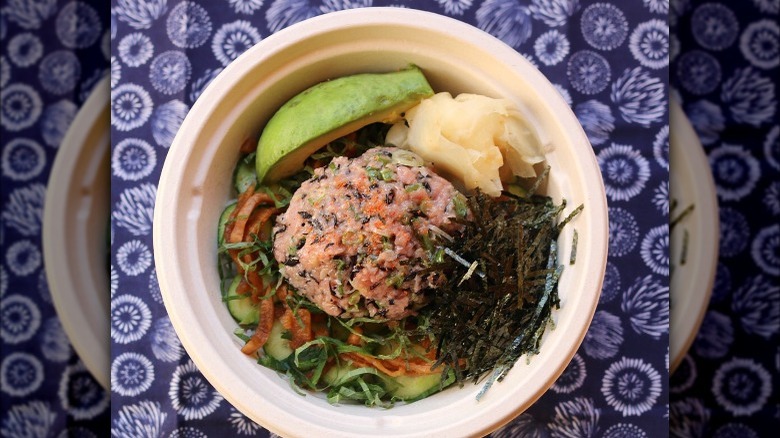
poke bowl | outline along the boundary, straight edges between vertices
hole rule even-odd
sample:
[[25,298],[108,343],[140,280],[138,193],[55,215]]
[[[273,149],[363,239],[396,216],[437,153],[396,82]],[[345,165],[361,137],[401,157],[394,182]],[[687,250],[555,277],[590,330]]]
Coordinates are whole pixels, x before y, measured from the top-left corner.
[[[165,306],[186,351],[209,382],[237,409],[274,433],[284,436],[461,436],[484,435],[506,423],[533,404],[560,376],[580,345],[598,302],[607,256],[607,210],[603,183],[593,151],[577,119],[551,83],[515,50],[491,36],[462,22],[427,12],[392,8],[366,8],[328,14],[299,23],[268,37],[236,59],[206,89],[186,117],[168,153],[159,184],[154,217],[154,248],[157,273]],[[226,206],[234,196],[233,175],[244,144],[256,144],[261,132],[280,107],[304,90],[321,83],[353,75],[396,72],[413,65],[421,70],[434,92],[471,93],[510,101],[543,143],[552,146],[544,156],[549,172],[539,191],[559,204],[565,200],[564,216],[581,204],[583,208],[556,239],[558,260],[564,266],[558,285],[559,309],[552,311],[552,326],[545,330],[538,353],[527,359],[521,356],[503,378],[483,393],[484,385],[469,383],[454,385],[412,403],[395,403],[391,408],[369,407],[359,403],[332,403],[322,394],[294,389],[287,378],[240,351],[245,343],[235,335],[238,323],[226,308],[218,265],[217,229]]]

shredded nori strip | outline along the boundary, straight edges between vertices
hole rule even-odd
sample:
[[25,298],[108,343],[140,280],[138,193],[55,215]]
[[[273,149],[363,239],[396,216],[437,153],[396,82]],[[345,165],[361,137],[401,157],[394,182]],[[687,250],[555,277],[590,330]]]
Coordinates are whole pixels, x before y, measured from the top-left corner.
[[570,255],[570,259],[569,263],[570,265],[574,265],[576,261],[577,250],[578,242],[578,231],[574,228],[573,234],[571,250]]
[[[561,227],[581,211],[581,205],[559,223],[559,217],[565,206],[565,201],[557,206],[550,197],[534,195],[523,197],[506,195],[497,199],[479,193],[468,197],[468,205],[474,219],[464,222],[465,229],[461,238],[447,245],[447,252],[459,256],[446,258],[442,264],[435,267],[446,273],[447,282],[432,294],[432,303],[422,311],[428,321],[426,328],[438,341],[437,366],[454,369],[459,386],[470,380],[476,383],[493,371],[483,391],[487,390],[494,379],[501,380],[520,356],[538,354],[542,334],[550,324],[553,309],[559,307],[557,285],[564,266],[558,264],[557,242]],[[482,275],[467,275],[475,270]]]
[[[670,229],[673,229],[680,221],[693,212],[694,208],[694,204],[692,204],[687,207],[677,216],[670,221]],[[676,201],[675,204],[676,206]]]
[[[675,211],[678,205],[678,199],[672,199],[670,205],[670,216],[669,229],[670,237],[673,233],[675,228],[682,224],[684,219],[692,214],[694,210],[695,204],[690,204],[678,214],[674,216]],[[679,265],[686,265],[689,240],[689,232],[687,228],[683,228],[682,246],[679,252]],[[669,268],[670,278],[674,275],[677,259],[671,256],[670,257]],[[670,254],[674,255],[678,253],[675,240],[671,238],[670,245]]]

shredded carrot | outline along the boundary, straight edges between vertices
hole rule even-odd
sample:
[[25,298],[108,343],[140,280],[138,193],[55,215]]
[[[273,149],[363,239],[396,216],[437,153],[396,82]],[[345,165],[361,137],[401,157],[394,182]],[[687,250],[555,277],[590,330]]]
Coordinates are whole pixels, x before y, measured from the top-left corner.
[[313,334],[315,339],[321,337],[325,337],[329,336],[329,331],[327,326],[325,323],[317,321],[318,322],[313,322],[312,327]]
[[[254,193],[254,188],[250,187],[240,195],[235,208],[231,214],[225,228],[224,237],[225,241],[232,243],[252,240],[251,233],[257,234],[262,226],[271,216],[277,212],[277,208],[270,208],[255,210],[258,205],[272,200],[266,193]],[[244,254],[242,258],[239,250],[231,248],[228,252],[237,267],[238,274],[245,274],[242,262],[247,265],[253,262],[253,254]],[[254,292],[253,297],[257,298],[261,289],[263,288],[262,281],[255,269],[247,273],[247,279]]]
[[347,339],[347,343],[351,345],[358,346],[362,346],[363,342],[360,335],[362,334],[362,328],[360,327],[354,327],[354,332],[350,333]]
[[[272,198],[268,195],[264,193],[254,193],[241,205],[236,207],[235,211],[236,211],[235,221],[230,233],[226,241],[230,243],[235,243],[243,241],[245,233],[246,226],[252,212],[262,203],[273,202]],[[252,190],[251,188],[247,190]]]
[[314,338],[312,328],[310,311],[302,308],[295,311],[287,307],[287,309],[280,319],[280,321],[285,329],[291,332],[292,338],[290,341],[290,347],[295,349],[308,342]]
[[311,315],[312,324],[312,328],[313,334],[315,339],[321,337],[326,337],[330,336],[330,332],[327,324],[328,318],[326,314],[322,313],[315,313]]
[[429,338],[425,337],[419,343],[419,345],[423,348],[425,352],[424,356],[428,359],[433,360],[436,358],[436,350],[433,348],[431,348],[431,342]]
[[[261,296],[261,292],[263,292],[263,296],[267,295],[267,285],[265,285],[263,280],[258,273],[257,270],[250,270],[246,272],[246,276],[248,279],[252,287],[251,292],[252,301],[256,303],[263,299]],[[251,255],[246,255],[244,259],[251,261]]]
[[[245,201],[254,194],[254,187],[250,186],[243,192],[239,194],[235,207],[229,216],[223,233],[223,240],[230,243],[230,237],[235,226],[238,213],[243,205],[247,202]],[[239,260],[239,250],[235,249],[230,249],[228,253],[236,266],[239,274],[243,274],[244,271]]]
[[307,309],[302,308],[297,310],[297,314],[303,324],[301,324],[296,321],[293,331],[293,338],[291,344],[292,348],[296,348],[310,341],[314,338],[313,333],[311,319],[311,312]]
[[249,187],[247,190],[239,194],[236,201],[236,205],[231,212],[225,225],[225,229],[222,234],[222,238],[227,242],[230,235],[233,231],[233,227],[235,227],[236,223],[236,216],[240,207],[245,203],[247,198],[252,195],[255,191],[254,187]]
[[257,147],[257,142],[254,141],[250,138],[246,138],[240,147],[240,152],[244,154],[248,154],[255,151]]
[[287,308],[284,304],[277,303],[274,307],[274,318],[275,322],[277,320],[281,321],[282,316],[283,316],[287,309]]
[[[257,235],[265,222],[273,216],[276,212],[276,208],[261,208],[253,212],[247,221],[243,239],[245,242],[253,239],[252,234]],[[247,273],[250,282],[254,287],[252,297],[257,300],[263,287],[263,281],[256,269]],[[243,258],[244,263],[253,263],[253,254],[245,254]]]
[[286,283],[281,283],[277,288],[276,292],[276,296],[278,299],[280,301],[286,305],[286,301],[288,296],[289,296],[289,291],[287,287]]
[[252,287],[246,280],[246,279],[242,277],[236,289],[236,293],[239,295],[245,295],[250,293],[252,289]]
[[[271,298],[261,300],[259,307],[259,323],[254,333],[246,344],[242,347],[241,351],[245,354],[250,355],[255,353],[264,346],[268,339],[274,320],[274,304]],[[270,291],[270,285],[266,291],[267,296]]]
[[259,235],[262,227],[272,216],[279,212],[277,208],[262,208],[253,212],[246,225],[245,233],[243,239],[244,241],[248,241],[252,240],[252,235]]
[[342,353],[342,357],[351,361],[359,366],[367,366],[372,367],[390,376],[395,377],[402,375],[419,375],[434,374],[440,372],[437,370],[431,370],[431,363],[417,358],[406,359],[402,358],[388,359],[380,359],[360,353],[354,352],[350,353]]

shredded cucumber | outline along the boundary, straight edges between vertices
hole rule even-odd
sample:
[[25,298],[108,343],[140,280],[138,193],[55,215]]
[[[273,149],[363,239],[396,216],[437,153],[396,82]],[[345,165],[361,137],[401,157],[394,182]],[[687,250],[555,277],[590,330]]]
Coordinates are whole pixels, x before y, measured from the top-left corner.
[[241,325],[256,325],[259,321],[259,308],[257,304],[253,302],[249,295],[239,295],[236,290],[243,276],[235,276],[229,287],[226,298],[227,302],[227,307],[232,317]]
[[[375,375],[379,377],[378,382],[380,382],[386,391],[388,396],[395,400],[399,400],[407,402],[412,402],[426,397],[439,391],[453,383],[455,379],[454,373],[451,370],[443,380],[442,377],[442,371],[426,375],[412,376],[405,375],[397,376],[390,376],[375,370]],[[351,362],[342,362],[331,367],[322,377],[324,383],[331,387],[337,387],[345,382],[348,378],[357,368]]]
[[218,247],[222,248],[224,241],[224,232],[228,221],[231,214],[236,207],[236,202],[233,202],[226,207],[221,214],[218,225]]
[[349,372],[356,368],[350,363],[342,362],[331,367],[322,377],[323,382],[330,386],[334,386],[340,383]]
[[412,402],[426,397],[439,391],[454,382],[454,373],[450,373],[445,379],[442,379],[442,375],[440,371],[438,373],[416,376],[409,376],[403,375],[390,378],[396,385],[389,388],[389,394],[395,399],[399,399],[408,402]]
[[247,158],[240,160],[234,171],[234,186],[239,194],[244,192],[250,187],[256,187],[257,183],[257,177],[255,169],[254,154],[251,158],[247,157]]
[[293,349],[290,347],[289,340],[284,338],[285,329],[279,320],[276,320],[273,325],[267,341],[263,348],[264,348],[265,353],[280,361],[285,359],[293,353]]

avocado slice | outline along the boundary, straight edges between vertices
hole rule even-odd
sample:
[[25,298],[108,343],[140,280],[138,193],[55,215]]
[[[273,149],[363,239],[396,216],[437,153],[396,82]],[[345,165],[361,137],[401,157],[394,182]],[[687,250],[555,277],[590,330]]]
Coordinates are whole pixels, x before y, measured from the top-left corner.
[[366,73],[342,77],[317,84],[297,95],[284,104],[268,121],[259,139],[256,158],[256,169],[258,181],[269,183],[293,174],[302,168],[306,158],[321,147],[334,140],[375,122],[394,123],[401,120],[401,114],[425,98],[433,95],[433,91],[419,67],[411,66],[402,70],[386,73]]

